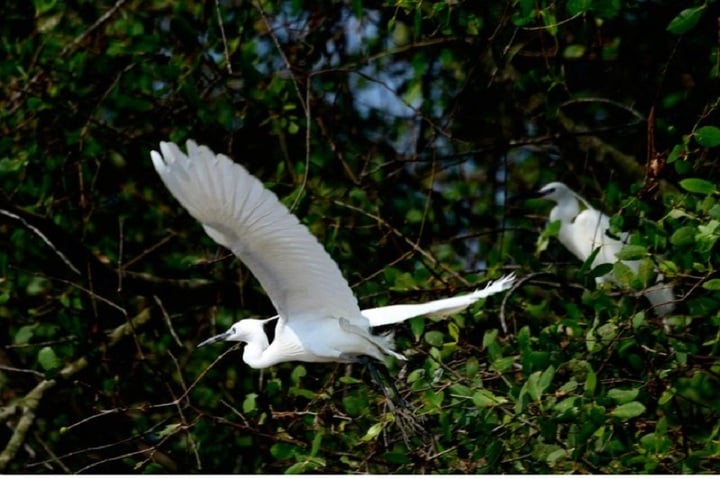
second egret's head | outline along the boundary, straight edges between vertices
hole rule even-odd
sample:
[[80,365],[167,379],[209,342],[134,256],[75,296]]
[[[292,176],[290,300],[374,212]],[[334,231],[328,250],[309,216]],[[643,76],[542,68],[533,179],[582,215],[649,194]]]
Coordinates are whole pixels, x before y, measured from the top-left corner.
[[569,197],[574,197],[575,194],[568,186],[561,182],[551,182],[540,188],[533,196],[537,198],[541,198],[554,201],[558,203]]

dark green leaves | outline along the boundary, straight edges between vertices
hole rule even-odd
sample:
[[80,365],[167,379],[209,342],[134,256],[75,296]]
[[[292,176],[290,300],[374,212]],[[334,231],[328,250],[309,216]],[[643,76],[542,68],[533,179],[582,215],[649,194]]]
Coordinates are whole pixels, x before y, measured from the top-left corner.
[[705,126],[699,128],[695,131],[694,136],[697,142],[703,147],[712,148],[720,146],[720,128],[713,126]]
[[680,181],[680,186],[687,191],[693,193],[703,194],[707,195],[715,192],[717,188],[713,182],[706,180],[698,178],[687,178]]
[[701,6],[685,9],[680,12],[667,26],[667,30],[672,33],[677,35],[681,35],[687,32],[696,26],[699,21],[706,6],[702,4]]

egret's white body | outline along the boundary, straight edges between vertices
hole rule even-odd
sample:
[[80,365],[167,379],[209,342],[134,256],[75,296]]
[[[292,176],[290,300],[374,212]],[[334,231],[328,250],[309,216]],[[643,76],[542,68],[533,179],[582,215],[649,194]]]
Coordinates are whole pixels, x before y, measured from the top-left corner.
[[244,262],[262,285],[278,312],[274,338],[271,344],[262,326],[270,319],[243,319],[221,334],[204,341],[200,346],[222,340],[246,342],[243,361],[253,368],[263,368],[287,361],[324,362],[357,362],[366,356],[381,361],[388,355],[404,360],[402,355],[393,350],[392,335],[373,334],[371,326],[396,323],[420,314],[442,314],[463,309],[478,299],[510,288],[514,277],[506,277],[482,290],[462,296],[419,305],[397,305],[360,311],[357,300],[336,264],[317,240],[280,201],[243,167],[221,154],[216,155],[207,147],[187,141],[187,156],[174,143],[161,142],[160,152],[152,151],[151,156],[156,170],[173,195],[203,226],[208,235],[218,243],[228,248]]
[[[552,182],[542,187],[535,196],[556,202],[549,216],[550,222],[560,221],[558,239],[571,253],[584,262],[599,248],[591,266],[595,267],[599,265],[618,261],[617,255],[624,245],[628,236],[628,232],[623,232],[618,240],[606,234],[609,227],[609,217],[591,206],[585,199],[561,182]],[[651,303],[657,316],[666,316],[675,309],[675,297],[671,286],[660,282],[641,292]],[[639,269],[639,261],[623,261],[636,275]],[[596,278],[596,282],[615,281],[611,271],[602,277]],[[662,280],[662,275],[658,275],[658,280]]]

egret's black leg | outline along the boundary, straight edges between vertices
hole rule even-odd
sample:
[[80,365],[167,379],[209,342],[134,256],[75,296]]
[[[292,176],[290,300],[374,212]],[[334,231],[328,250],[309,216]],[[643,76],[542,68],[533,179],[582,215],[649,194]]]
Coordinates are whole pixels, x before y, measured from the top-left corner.
[[393,392],[394,395],[399,406],[406,409],[409,409],[409,404],[401,397],[394,380],[385,364],[381,363],[375,363],[371,362],[371,365],[380,371],[380,372],[385,378]]
[[[387,368],[383,363],[377,363],[367,356],[361,356],[357,358],[358,362],[366,366],[369,370],[374,380],[378,385],[387,399],[401,407],[407,409],[410,407],[405,400],[401,397]],[[382,374],[392,390],[394,397],[394,401],[388,393],[381,375]]]

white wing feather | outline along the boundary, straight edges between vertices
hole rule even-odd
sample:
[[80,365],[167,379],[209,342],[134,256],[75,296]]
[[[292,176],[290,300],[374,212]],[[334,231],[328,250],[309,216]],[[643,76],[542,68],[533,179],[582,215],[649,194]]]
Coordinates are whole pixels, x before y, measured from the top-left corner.
[[212,239],[228,248],[244,262],[262,285],[281,317],[287,319],[303,313],[324,314],[355,322],[362,319],[356,299],[338,267],[318,241],[280,201],[243,167],[221,154],[216,155],[208,148],[188,140],[186,156],[174,143],[161,142],[160,149],[162,154],[152,150],[151,155],[155,168],[171,193],[202,225]]
[[511,287],[516,278],[514,274],[510,274],[487,284],[485,288],[477,290],[468,294],[432,301],[420,304],[398,304],[362,310],[362,314],[368,319],[373,327],[402,322],[413,317],[424,315],[433,316],[444,316],[456,313],[465,309],[480,299],[506,290]]

